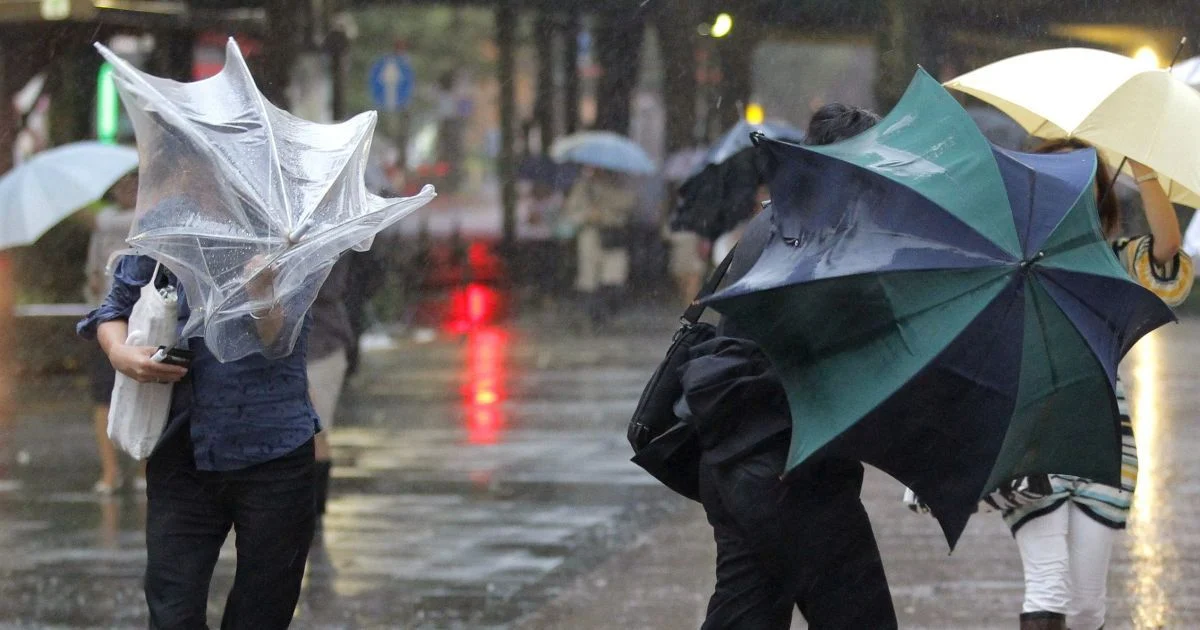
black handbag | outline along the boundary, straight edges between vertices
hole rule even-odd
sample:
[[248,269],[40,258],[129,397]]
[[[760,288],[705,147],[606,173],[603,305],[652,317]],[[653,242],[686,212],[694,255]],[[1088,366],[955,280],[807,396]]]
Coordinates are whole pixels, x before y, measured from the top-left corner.
[[669,488],[693,500],[699,500],[698,483],[698,467],[701,448],[694,428],[676,418],[673,407],[684,391],[677,371],[688,360],[691,347],[716,337],[716,329],[712,324],[698,322],[706,308],[700,301],[713,293],[727,271],[733,256],[732,250],[711,275],[693,302],[682,315],[680,329],[676,332],[664,358],[645,387],[627,429],[627,437],[635,454],[632,460]]

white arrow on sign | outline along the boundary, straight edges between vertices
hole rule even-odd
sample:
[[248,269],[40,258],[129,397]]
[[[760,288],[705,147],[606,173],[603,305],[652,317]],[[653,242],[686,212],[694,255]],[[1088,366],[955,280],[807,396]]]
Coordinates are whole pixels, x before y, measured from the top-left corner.
[[380,79],[384,89],[384,97],[386,108],[390,110],[398,109],[399,88],[403,79],[403,73],[399,64],[393,59],[389,59],[381,70]]

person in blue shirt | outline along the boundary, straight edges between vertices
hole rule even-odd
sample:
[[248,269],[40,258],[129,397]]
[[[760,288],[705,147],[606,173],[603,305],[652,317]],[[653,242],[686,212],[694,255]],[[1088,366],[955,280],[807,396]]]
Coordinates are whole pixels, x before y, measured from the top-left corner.
[[[181,329],[190,312],[182,287],[169,272],[147,256],[125,256],[116,266],[112,287],[102,304],[77,325],[84,338],[96,338],[116,370],[137,381],[174,383],[170,418],[147,464],[147,568],[144,582],[152,629],[207,628],[206,613],[211,577],[221,548],[231,528],[236,532],[237,564],[235,580],[227,600],[221,627],[231,629],[271,629],[288,627],[297,601],[314,525],[314,436],[321,428],[308,396],[305,361],[309,315],[292,353],[275,361],[257,353],[229,363],[219,363],[199,336],[180,341],[195,354],[187,368],[152,361],[156,348],[127,345],[127,322],[142,286],[172,284],[179,292],[179,324]],[[266,347],[278,338],[283,318],[274,304],[249,316]],[[273,274],[264,271],[251,288],[257,303],[270,304]]]

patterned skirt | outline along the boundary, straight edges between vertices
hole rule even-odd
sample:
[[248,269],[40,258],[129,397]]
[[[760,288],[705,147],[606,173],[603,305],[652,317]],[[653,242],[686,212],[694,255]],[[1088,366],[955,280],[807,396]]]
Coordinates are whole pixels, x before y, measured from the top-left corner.
[[1052,493],[1029,504],[1002,513],[1004,520],[1014,534],[1023,525],[1034,518],[1054,511],[1070,500],[1090,517],[1101,524],[1114,529],[1125,529],[1138,476],[1138,463],[1134,436],[1127,398],[1122,384],[1119,379],[1115,386],[1121,423],[1122,451],[1121,487],[1117,488],[1078,477],[1066,475],[1050,475]]

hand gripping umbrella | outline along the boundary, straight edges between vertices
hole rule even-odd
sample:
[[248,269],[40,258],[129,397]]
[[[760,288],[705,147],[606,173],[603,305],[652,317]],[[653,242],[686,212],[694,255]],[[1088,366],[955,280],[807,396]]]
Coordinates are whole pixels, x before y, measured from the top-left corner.
[[1119,360],[1139,337],[1174,318],[1160,299],[1127,277],[1101,235],[1093,186],[1096,155],[1090,150],[1058,155],[1021,154],[991,146],[970,118],[938,83],[921,70],[896,108],[874,128],[846,141],[811,148],[766,140],[761,143],[774,166],[770,183],[775,229],[759,260],[742,279],[708,300],[760,344],[776,366],[787,392],[794,424],[788,470],[820,452],[855,459],[877,466],[913,489],[932,510],[953,548],[978,500],[1001,484],[1028,474],[1072,474],[1119,486],[1120,450],[1119,421],[1113,385]]
[[[203,335],[206,345],[220,361],[230,361],[258,352],[272,358],[290,353],[318,289],[341,253],[349,249],[368,250],[375,234],[430,201],[436,195],[430,185],[411,198],[385,199],[366,192],[363,177],[376,118],[374,111],[329,126],[300,119],[270,104],[257,88],[233,39],[226,47],[226,65],[218,75],[195,83],[180,83],[142,73],[99,44],[98,50],[113,64],[117,85],[136,132],[141,166],[137,217],[128,242],[136,252],[156,258],[180,279],[192,311],[180,338]],[[260,335],[256,320],[265,311],[284,320],[277,336]]]

